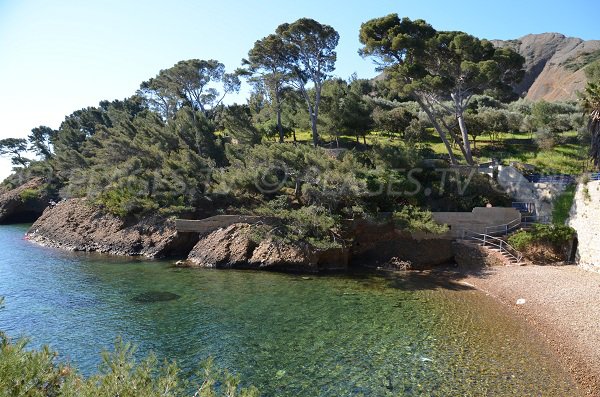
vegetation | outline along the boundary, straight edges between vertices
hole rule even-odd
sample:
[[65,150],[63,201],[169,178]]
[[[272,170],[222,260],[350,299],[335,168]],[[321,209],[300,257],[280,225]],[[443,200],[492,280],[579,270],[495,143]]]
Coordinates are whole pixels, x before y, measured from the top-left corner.
[[585,112],[588,116],[588,131],[590,135],[590,155],[596,167],[600,167],[600,61],[597,61],[585,70],[588,81],[583,97],[582,106]]
[[[27,339],[20,339],[13,341],[0,330],[0,396],[58,397],[110,397],[114,396],[131,397],[147,396],[152,397],[172,397],[187,396],[210,397],[258,397],[260,392],[254,387],[244,388],[237,377],[227,372],[216,369],[212,359],[208,359],[192,378],[184,377],[175,363],[167,363],[159,364],[155,355],[138,362],[134,359],[135,347],[118,339],[112,352],[106,351],[102,353],[102,360],[97,374],[87,378],[82,377],[73,366],[57,362],[58,353],[52,351],[46,346],[38,350],[29,349]],[[4,301],[0,296],[0,310]]]
[[[451,32],[437,31],[423,20],[400,19],[395,13],[385,17],[373,19],[363,24],[360,31],[360,41],[364,46],[361,50],[362,55],[375,57],[393,86],[404,95],[412,97],[424,112],[444,143],[453,164],[457,164],[448,135],[459,146],[468,164],[474,164],[464,114],[473,95],[485,92],[500,96],[509,94],[513,91],[509,85],[522,79],[524,58],[508,48],[495,48],[491,42],[480,40],[463,32]],[[461,133],[460,137],[455,134],[444,118],[445,114],[453,116]]]
[[[390,15],[365,22],[360,29],[361,54],[375,58],[384,74],[376,80],[331,78],[339,36],[333,27],[305,18],[279,25],[273,33],[256,41],[238,70],[229,73],[218,60],[185,59],[144,81],[133,97],[105,102],[70,113],[56,131],[43,125],[33,129],[27,139],[0,139],[0,154],[12,158],[15,173],[4,182],[5,188],[14,188],[34,177],[43,177],[51,197],[85,197],[89,203],[124,218],[151,214],[200,216],[209,213],[258,213],[283,219],[283,227],[268,230],[275,237],[323,246],[340,245],[343,219],[374,216],[381,212],[396,213],[399,220],[411,213],[419,225],[398,221],[402,227],[436,231],[425,214],[433,210],[469,211],[475,206],[508,204],[509,198],[500,192],[493,179],[454,166],[462,162],[469,165],[494,159],[532,163],[538,172],[580,173],[584,166],[587,142],[591,142],[592,158],[599,145],[593,84],[583,102],[590,117],[589,131],[583,128],[585,120],[577,104],[516,101],[510,87],[521,78],[523,59],[518,54],[462,32],[438,31],[424,21]],[[224,97],[238,90],[243,77],[254,87],[247,104],[224,105]],[[585,69],[592,76],[600,75],[594,63]]]
[[552,220],[554,224],[562,225],[566,224],[569,217],[571,208],[575,199],[576,187],[575,185],[569,185],[565,190],[560,196],[555,199],[553,206]]
[[526,257],[540,263],[562,261],[566,260],[567,250],[570,242],[575,234],[575,230],[567,225],[561,224],[537,224],[529,231],[521,230],[509,237],[509,243],[518,250],[522,250]]

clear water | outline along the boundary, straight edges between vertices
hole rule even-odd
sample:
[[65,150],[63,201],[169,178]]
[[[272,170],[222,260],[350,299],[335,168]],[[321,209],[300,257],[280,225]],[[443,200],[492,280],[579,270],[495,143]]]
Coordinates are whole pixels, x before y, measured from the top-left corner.
[[209,356],[260,389],[264,396],[571,396],[578,394],[569,377],[559,366],[545,343],[523,323],[510,316],[506,309],[482,293],[413,274],[402,278],[386,278],[369,275],[310,277],[243,271],[225,271],[172,268],[168,262],[136,260],[72,253],[39,247],[22,238],[27,226],[1,226],[0,231],[0,294],[6,297],[5,309],[0,312],[0,328],[13,336],[27,335],[35,346],[49,344],[86,374],[93,372],[99,362],[99,350],[111,347],[117,335],[138,345],[140,356],[152,351],[162,358],[174,359],[187,371],[194,371],[199,363]]

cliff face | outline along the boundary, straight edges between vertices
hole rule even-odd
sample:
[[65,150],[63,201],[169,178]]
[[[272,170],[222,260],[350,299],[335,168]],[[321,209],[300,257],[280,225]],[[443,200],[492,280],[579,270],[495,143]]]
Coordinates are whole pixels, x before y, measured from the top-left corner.
[[35,178],[12,190],[0,192],[0,224],[32,222],[40,216],[48,205],[50,198],[47,192],[44,188],[44,181],[40,178]]
[[600,181],[593,181],[586,184],[581,183],[578,185],[568,224],[576,230],[578,240],[577,261],[580,266],[585,269],[600,272]]
[[514,87],[516,94],[524,95],[528,100],[536,101],[540,100],[555,101],[573,100],[577,98],[577,92],[583,90],[587,81],[584,72],[585,66],[597,59],[600,59],[600,40],[593,40],[585,41],[579,38],[567,37],[558,33],[544,33],[542,34],[530,34],[515,40],[504,41],[500,40],[491,40],[495,45],[501,47],[509,47],[522,55],[525,59],[525,76],[521,83]]
[[189,234],[178,234],[173,220],[159,217],[152,217],[140,219],[121,219],[110,214],[106,214],[87,204],[85,199],[68,199],[60,202],[54,206],[46,209],[42,215],[31,227],[27,233],[29,239],[42,245],[76,251],[92,251],[120,255],[130,255],[154,258],[170,256],[185,256],[197,241],[197,237]]

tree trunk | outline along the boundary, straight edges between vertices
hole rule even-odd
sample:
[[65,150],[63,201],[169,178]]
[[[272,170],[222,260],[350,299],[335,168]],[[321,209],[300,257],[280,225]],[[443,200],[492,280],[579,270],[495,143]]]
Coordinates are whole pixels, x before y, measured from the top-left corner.
[[473,161],[468,131],[461,111],[457,114],[457,118],[462,135],[463,144],[465,151],[466,160],[469,165],[473,165]]
[[277,127],[279,135],[279,142],[282,143],[284,142],[284,135],[281,118],[281,102],[280,97],[278,92],[275,96],[276,103],[277,121]]
[[312,138],[314,146],[318,146],[319,141],[319,137],[317,127],[317,116],[314,112],[312,113],[311,114],[311,122]]
[[451,164],[457,165],[458,163],[452,149],[451,145],[446,136],[446,135],[433,115],[430,109],[426,107],[422,100],[415,95],[414,97],[421,108],[426,114],[441,138],[445,146],[450,158]]
[[277,112],[277,126],[279,134],[279,142],[282,143],[284,142],[284,134],[282,126],[281,117],[281,111],[278,107]]

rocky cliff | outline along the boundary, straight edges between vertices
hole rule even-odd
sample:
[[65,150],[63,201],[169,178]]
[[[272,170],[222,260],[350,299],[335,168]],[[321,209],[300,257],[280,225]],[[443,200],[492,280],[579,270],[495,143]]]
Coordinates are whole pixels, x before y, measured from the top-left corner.
[[600,181],[593,181],[586,183],[580,183],[577,188],[574,202],[570,212],[570,217],[567,223],[577,231],[578,246],[576,259],[580,267],[585,269],[600,272]]
[[14,189],[0,192],[0,224],[17,223],[24,223],[31,222],[37,219],[49,205],[50,198],[42,178],[35,178]]
[[501,47],[509,47],[521,54],[525,59],[525,76],[521,83],[514,87],[517,94],[523,95],[528,99],[534,101],[542,100],[553,101],[573,100],[577,98],[576,93],[585,87],[586,79],[584,72],[585,66],[600,58],[600,40],[593,40],[585,41],[579,38],[567,37],[558,33],[529,34],[516,40],[491,40],[495,45]]
[[185,256],[197,241],[198,237],[190,234],[178,234],[175,228],[174,220],[160,217],[152,217],[140,219],[132,218],[122,219],[110,214],[104,213],[87,203],[85,199],[69,199],[60,202],[54,206],[47,208],[41,216],[31,227],[27,233],[29,239],[42,245],[76,251],[93,251],[118,255],[143,256],[153,258],[172,256]]

